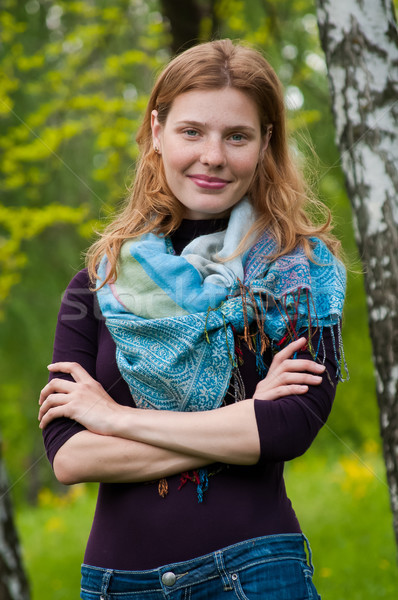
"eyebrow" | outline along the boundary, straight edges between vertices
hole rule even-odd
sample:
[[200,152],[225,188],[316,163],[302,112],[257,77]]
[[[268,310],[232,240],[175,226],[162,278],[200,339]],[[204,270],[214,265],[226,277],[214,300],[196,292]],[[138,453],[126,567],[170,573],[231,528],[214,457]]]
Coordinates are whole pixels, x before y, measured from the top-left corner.
[[[184,121],[179,121],[174,124],[177,126],[183,126],[206,127],[206,122],[201,122],[193,120],[182,120]],[[245,131],[249,132],[256,133],[256,129],[248,125],[241,124],[237,124],[226,128],[226,130],[233,131],[237,130],[241,131]]]

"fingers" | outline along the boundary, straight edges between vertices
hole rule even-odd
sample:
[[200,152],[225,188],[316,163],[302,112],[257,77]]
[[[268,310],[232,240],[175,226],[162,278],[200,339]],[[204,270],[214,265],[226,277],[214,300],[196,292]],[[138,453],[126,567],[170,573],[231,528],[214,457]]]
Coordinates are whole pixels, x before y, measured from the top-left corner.
[[321,384],[326,367],[322,364],[310,359],[297,359],[293,358],[295,353],[303,349],[307,343],[307,339],[303,337],[292,342],[274,356],[267,375],[256,387],[255,398],[266,400],[275,400],[284,396],[298,395],[307,393],[310,386],[316,386]]
[[53,420],[57,418],[63,417],[67,417],[71,418],[67,411],[68,405],[66,404],[61,404],[52,407],[42,414],[39,413],[39,429],[43,429]]
[[38,416],[38,420],[40,421],[40,428],[44,428],[47,423],[58,416],[66,416],[66,406],[69,400],[67,394],[57,393],[48,395],[45,400],[41,404]]
[[306,337],[302,337],[292,342],[282,350],[277,353],[273,358],[270,368],[270,372],[293,371],[307,371],[322,374],[325,370],[325,366],[322,364],[310,359],[293,359],[294,354],[305,347],[307,343]]
[[307,386],[320,385],[322,381],[322,377],[321,376],[303,372],[294,372],[284,371],[277,374],[270,374],[258,384],[257,388],[259,391],[264,390],[280,390],[281,387],[291,387],[295,385],[302,386]]
[[282,361],[293,356],[296,352],[305,347],[307,343],[307,339],[304,337],[302,337],[290,343],[284,348],[276,354],[274,358]]
[[257,387],[253,397],[258,400],[273,401],[288,396],[305,394],[309,390],[307,385],[292,384],[294,385],[284,385],[263,391]]
[[279,365],[279,371],[285,371],[296,372],[307,371],[317,373],[323,373],[325,370],[325,366],[322,364],[309,359],[286,359],[281,363]]
[[67,394],[59,393],[52,394],[48,394],[44,401],[41,402],[39,412],[39,417],[45,412],[51,408],[58,405],[63,405],[67,403],[69,399]]
[[76,382],[86,382],[92,379],[92,378],[87,372],[79,363],[73,362],[56,362],[58,363],[53,363],[47,366],[48,370],[52,372],[59,372],[71,374]]
[[281,362],[278,362],[274,359],[271,364],[267,377],[270,378],[275,378],[279,377],[285,373],[302,373],[304,372],[313,373],[317,375],[323,375],[326,367],[320,363],[304,358],[297,358],[295,359],[287,358]]
[[[290,343],[283,349],[276,354],[273,359],[272,363],[279,364],[293,357],[295,353],[302,349],[307,345],[308,341],[305,337],[302,337]],[[295,364],[301,361],[306,361],[307,367],[304,364],[304,368],[306,368],[310,365],[314,366],[315,364],[314,370],[324,371],[325,367],[319,363],[316,363],[315,361],[307,359],[294,359]]]
[[319,375],[314,375],[310,373],[302,372],[293,372],[285,371],[274,377],[278,383],[283,385],[292,384],[319,385],[322,381],[322,377]]
[[42,390],[40,394],[39,401],[39,405],[42,405],[47,398],[50,394],[59,393],[64,393],[64,394],[72,392],[76,384],[73,382],[67,380],[57,379],[57,378],[50,381]]

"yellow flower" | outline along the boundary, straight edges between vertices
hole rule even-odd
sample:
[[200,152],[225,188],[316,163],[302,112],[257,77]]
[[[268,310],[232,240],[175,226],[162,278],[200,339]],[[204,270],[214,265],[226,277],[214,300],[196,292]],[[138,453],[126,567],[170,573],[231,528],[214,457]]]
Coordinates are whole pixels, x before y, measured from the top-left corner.
[[365,496],[369,485],[375,477],[375,474],[371,465],[360,461],[356,456],[352,457],[344,456],[340,458],[339,463],[343,470],[343,476],[340,480],[342,489],[352,493],[357,498],[361,498]]
[[368,454],[378,454],[380,451],[380,445],[376,440],[370,439],[364,443],[363,449],[364,447],[364,452]]
[[66,531],[66,523],[59,517],[52,517],[46,522],[45,526],[45,530],[49,532],[62,532]]

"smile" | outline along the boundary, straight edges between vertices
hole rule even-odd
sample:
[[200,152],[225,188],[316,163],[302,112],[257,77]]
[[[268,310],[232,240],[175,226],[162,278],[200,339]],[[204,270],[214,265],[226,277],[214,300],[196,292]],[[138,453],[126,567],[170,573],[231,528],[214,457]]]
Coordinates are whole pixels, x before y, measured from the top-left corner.
[[193,181],[200,188],[217,190],[225,188],[230,182],[230,181],[215,177],[210,177],[206,175],[198,174],[194,174],[186,176]]

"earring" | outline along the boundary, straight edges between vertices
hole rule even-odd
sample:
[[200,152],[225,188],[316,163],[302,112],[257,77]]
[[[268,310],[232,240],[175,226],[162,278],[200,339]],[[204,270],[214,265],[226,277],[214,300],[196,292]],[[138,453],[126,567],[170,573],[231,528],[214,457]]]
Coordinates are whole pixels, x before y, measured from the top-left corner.
[[158,153],[159,155],[159,148],[156,144],[154,147],[154,150],[157,155]]

